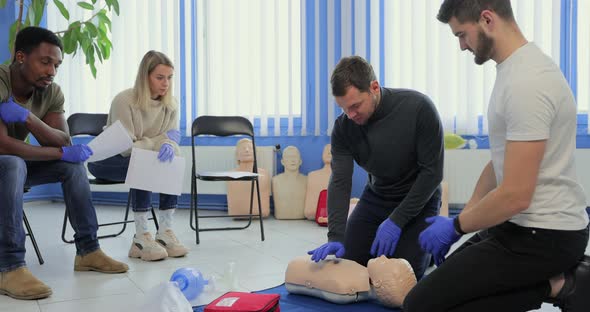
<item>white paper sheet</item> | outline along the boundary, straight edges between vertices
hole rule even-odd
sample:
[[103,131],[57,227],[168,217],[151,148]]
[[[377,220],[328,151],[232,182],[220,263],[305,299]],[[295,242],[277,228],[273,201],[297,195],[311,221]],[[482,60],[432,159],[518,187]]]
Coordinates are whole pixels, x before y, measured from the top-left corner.
[[172,162],[160,162],[157,157],[158,152],[136,148],[133,147],[125,184],[132,188],[154,192],[175,195],[181,195],[185,169],[185,157],[175,156]]
[[119,120],[118,120],[107,128],[90,142],[87,145],[93,150],[93,155],[86,161],[88,162],[99,161],[121,153],[132,147],[133,142],[128,133]]

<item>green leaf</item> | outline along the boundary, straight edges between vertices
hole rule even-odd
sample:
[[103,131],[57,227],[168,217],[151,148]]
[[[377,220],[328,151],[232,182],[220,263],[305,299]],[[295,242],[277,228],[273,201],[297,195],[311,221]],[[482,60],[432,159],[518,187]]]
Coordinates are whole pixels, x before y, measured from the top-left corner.
[[93,23],[89,22],[85,22],[84,24],[86,29],[90,35],[91,38],[94,38],[98,36],[98,31],[96,27]]
[[91,71],[92,74],[95,79],[96,79],[97,74],[97,70],[95,66],[94,62],[93,62],[89,64]]
[[107,15],[107,13],[103,8],[97,15],[97,17],[99,21],[99,26],[103,25],[103,24],[108,26],[110,32],[111,25],[111,21]]
[[35,12],[35,18],[31,20],[33,22],[35,26],[39,26],[43,17],[45,10],[46,4],[46,0],[36,0],[38,1],[33,1],[33,9]]
[[91,44],[90,44],[87,49],[84,50],[84,52],[86,56],[86,62],[90,67],[93,77],[96,78],[96,71],[94,54],[95,50],[94,51],[94,46]]
[[87,32],[83,31],[82,31],[79,33],[78,40],[82,49],[85,54],[87,54],[87,51],[92,42],[92,41],[88,36]]
[[26,18],[24,22],[24,24],[28,26],[32,24],[30,23],[35,20],[35,10],[31,7],[33,6],[29,6],[27,9],[27,13]]
[[79,7],[80,6],[82,8],[93,11],[94,10],[94,6],[90,3],[86,2],[83,2],[81,1],[77,3]]
[[0,0],[0,8],[4,8],[6,6],[7,2],[7,0]]
[[[17,25],[20,23],[17,19],[11,26],[9,32],[9,50],[11,51],[13,58],[14,56],[14,47],[16,35],[16,31]],[[9,60],[12,61],[12,60],[13,59]]]
[[103,61],[102,52],[99,47],[95,42],[93,45],[94,46],[94,50],[96,53],[97,57],[98,57],[100,62],[102,63]]
[[112,0],[112,2],[116,15],[119,15],[119,4],[118,0]]
[[92,4],[96,4],[97,0],[92,0]]
[[110,54],[110,50],[107,45],[102,42],[98,42],[98,47],[99,49],[103,59],[106,60],[109,58]]
[[66,8],[64,4],[59,0],[53,0],[54,3],[59,10],[63,17],[67,20],[69,20],[70,16],[69,12]]
[[65,33],[62,39],[64,46],[64,53],[69,54],[70,54],[74,53],[78,46],[77,41],[75,37],[75,32],[71,30]]

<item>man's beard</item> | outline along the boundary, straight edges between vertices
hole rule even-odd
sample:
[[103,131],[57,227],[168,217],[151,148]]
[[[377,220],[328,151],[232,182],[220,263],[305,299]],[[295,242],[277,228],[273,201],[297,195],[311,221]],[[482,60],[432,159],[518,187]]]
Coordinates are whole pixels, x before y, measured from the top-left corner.
[[486,36],[484,32],[480,30],[478,33],[478,48],[474,52],[475,57],[474,62],[479,65],[481,65],[488,61],[491,57],[491,53],[493,48],[494,40],[491,38]]

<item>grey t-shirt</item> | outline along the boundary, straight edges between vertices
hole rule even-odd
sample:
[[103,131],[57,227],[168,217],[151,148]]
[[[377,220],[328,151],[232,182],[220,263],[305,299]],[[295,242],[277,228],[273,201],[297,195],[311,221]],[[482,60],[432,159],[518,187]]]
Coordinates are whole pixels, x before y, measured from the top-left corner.
[[381,101],[366,125],[357,125],[344,114],[340,115],[335,122],[331,138],[332,157],[332,174],[328,188],[328,201],[329,225],[328,240],[333,241],[343,241],[346,226],[351,189],[353,166],[353,160],[368,172],[368,187],[382,198],[397,204],[389,218],[402,228],[419,213],[432,196],[440,196],[439,185],[442,179],[444,156],[443,131],[439,116],[434,105],[427,96],[414,90],[381,88]]
[[[17,103],[29,110],[36,116],[41,119],[48,113],[53,112],[64,113],[64,96],[60,88],[56,83],[53,83],[45,89],[36,89],[26,103]],[[0,103],[6,102],[12,95],[12,91],[9,65],[4,65],[0,65]],[[21,123],[14,123],[12,124],[7,124],[8,136],[21,140],[25,140],[30,131]]]
[[574,153],[576,146],[576,130],[577,124],[575,99],[559,67],[533,43],[526,43],[501,63],[497,65],[497,74],[488,109],[488,117],[491,158],[498,186],[503,182],[505,149],[507,141],[531,141],[546,140],[546,147],[540,167],[534,194],[529,208],[513,217],[510,221],[523,226],[562,230],[580,230],[588,225],[588,216],[585,210],[586,202],[584,191],[576,178]]

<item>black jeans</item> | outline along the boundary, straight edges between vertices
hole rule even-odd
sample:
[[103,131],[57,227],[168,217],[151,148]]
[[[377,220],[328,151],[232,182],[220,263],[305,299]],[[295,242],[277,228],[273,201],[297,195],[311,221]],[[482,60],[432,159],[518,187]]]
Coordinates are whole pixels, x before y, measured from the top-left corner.
[[439,267],[421,280],[410,292],[404,300],[404,312],[469,311],[483,312],[488,311],[528,311],[540,308],[550,292],[549,278],[566,271],[576,265],[583,255],[588,241],[588,228],[577,231],[564,231],[522,227],[510,222],[506,222],[478,233],[461,246]]
[[[347,223],[344,242],[345,250],[344,258],[355,261],[365,267],[371,258],[370,249],[378,228],[381,223],[386,220],[399,203],[387,200],[375,193],[367,185],[356,207],[350,216]],[[440,190],[437,190],[424,207],[421,212],[402,229],[402,233],[393,256],[393,258],[404,258],[410,263],[418,279],[420,279],[424,273],[430,262],[431,255],[424,252],[419,245],[418,236],[429,224],[424,221],[428,217],[438,215],[440,207]]]

